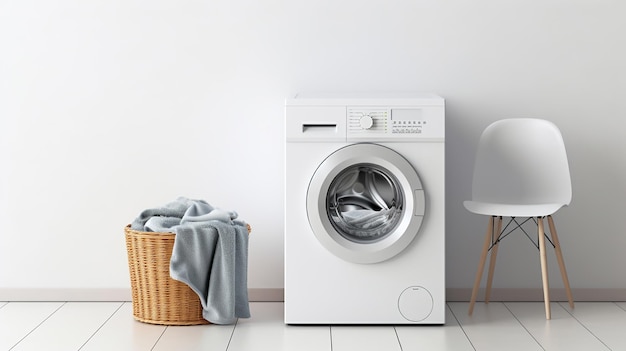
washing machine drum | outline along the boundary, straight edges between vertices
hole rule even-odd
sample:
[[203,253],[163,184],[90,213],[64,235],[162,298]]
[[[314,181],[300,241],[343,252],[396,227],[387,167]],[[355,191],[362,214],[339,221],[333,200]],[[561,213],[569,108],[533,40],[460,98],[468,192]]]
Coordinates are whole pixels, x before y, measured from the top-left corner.
[[311,227],[316,237],[325,248],[335,255],[347,261],[358,263],[377,263],[398,255],[411,243],[419,231],[425,211],[425,195],[419,176],[410,163],[398,153],[384,146],[375,144],[353,144],[337,150],[323,161],[316,170],[310,182],[307,194],[307,213]]

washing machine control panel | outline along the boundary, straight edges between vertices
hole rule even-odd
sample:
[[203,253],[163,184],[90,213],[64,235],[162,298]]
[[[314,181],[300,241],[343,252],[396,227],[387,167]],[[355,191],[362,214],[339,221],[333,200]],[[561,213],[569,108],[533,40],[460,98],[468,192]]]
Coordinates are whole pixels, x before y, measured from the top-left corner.
[[443,107],[439,106],[427,107],[400,107],[396,108],[390,107],[347,107],[347,135],[349,139],[370,139],[374,140],[383,139],[423,139],[442,138],[444,135],[444,126]]

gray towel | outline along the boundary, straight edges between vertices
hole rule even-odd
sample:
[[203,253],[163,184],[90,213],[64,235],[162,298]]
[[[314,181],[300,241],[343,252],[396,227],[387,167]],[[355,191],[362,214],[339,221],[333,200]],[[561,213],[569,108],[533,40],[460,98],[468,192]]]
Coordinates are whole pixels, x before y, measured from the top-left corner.
[[345,222],[348,226],[342,229],[355,237],[366,239],[369,238],[375,238],[389,233],[391,228],[398,222],[400,211],[393,207],[389,209],[383,209],[379,211],[373,210],[354,210],[343,212],[342,215]]
[[[174,223],[179,223],[182,218],[189,207],[196,203],[203,203],[209,205],[202,200],[193,200],[182,197],[180,197],[175,201],[171,202],[162,207],[147,209],[141,212],[141,213],[131,224],[131,229],[141,231],[160,231],[158,230],[152,230],[149,225],[147,227],[146,224],[152,217],[170,217],[173,219],[167,224],[162,227],[169,228],[175,225]],[[164,232],[175,232],[169,230],[161,231]]]
[[143,211],[131,227],[138,230],[161,232],[175,232],[176,236],[170,263],[170,276],[174,279],[185,283],[198,295],[203,307],[203,318],[215,324],[231,324],[236,322],[237,318],[250,318],[247,285],[248,234],[246,224],[238,219],[236,213],[215,208],[201,200],[191,200],[181,197],[174,202],[159,208]]
[[373,210],[355,210],[347,211],[342,214],[345,221],[350,225],[364,229],[368,229],[375,228],[388,222],[390,214],[395,210],[393,208],[385,210],[385,209],[379,211]]

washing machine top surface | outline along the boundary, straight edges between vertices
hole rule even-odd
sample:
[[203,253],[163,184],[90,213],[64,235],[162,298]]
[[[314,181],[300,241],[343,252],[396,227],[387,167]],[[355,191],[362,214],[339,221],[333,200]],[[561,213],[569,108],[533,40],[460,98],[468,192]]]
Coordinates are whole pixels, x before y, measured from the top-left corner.
[[319,92],[313,93],[298,93],[292,98],[287,98],[285,101],[287,106],[330,106],[353,105],[369,106],[392,105],[398,106],[407,105],[425,105],[444,106],[444,99],[436,94],[411,92],[398,92],[394,93],[390,92],[371,93],[341,93]]

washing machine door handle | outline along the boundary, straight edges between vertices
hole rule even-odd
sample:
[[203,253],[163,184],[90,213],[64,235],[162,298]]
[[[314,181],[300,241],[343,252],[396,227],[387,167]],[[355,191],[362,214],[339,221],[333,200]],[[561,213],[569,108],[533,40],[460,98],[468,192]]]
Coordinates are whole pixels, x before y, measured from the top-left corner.
[[425,212],[425,193],[423,189],[415,189],[414,194],[414,215],[417,216],[424,216]]

